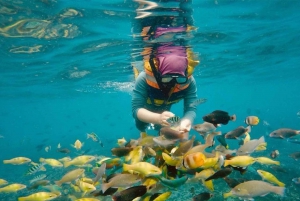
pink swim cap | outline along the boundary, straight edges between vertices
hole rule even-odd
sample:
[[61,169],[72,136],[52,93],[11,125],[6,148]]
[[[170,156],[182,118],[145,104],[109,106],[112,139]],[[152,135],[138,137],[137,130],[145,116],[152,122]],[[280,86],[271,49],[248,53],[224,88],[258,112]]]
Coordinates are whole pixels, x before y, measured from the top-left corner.
[[164,56],[160,56],[158,57],[159,61],[159,71],[160,71],[162,75],[169,74],[179,74],[183,76],[185,76],[185,72],[187,68],[188,62],[187,58],[183,56],[180,56],[172,54],[165,54]]

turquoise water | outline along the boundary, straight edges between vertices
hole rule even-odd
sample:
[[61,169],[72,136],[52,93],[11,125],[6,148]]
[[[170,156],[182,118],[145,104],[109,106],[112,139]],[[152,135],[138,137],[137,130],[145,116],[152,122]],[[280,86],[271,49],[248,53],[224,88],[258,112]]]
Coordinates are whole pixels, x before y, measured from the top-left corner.
[[[0,136],[0,160],[8,159],[19,156],[26,156],[37,162],[40,157],[50,158],[60,158],[64,155],[56,151],[58,143],[72,150],[71,157],[75,157],[74,149],[70,145],[78,139],[85,143],[82,150],[89,150],[88,154],[111,156],[110,150],[119,138],[137,139],[139,134],[131,114],[131,93],[134,83],[134,77],[131,65],[133,48],[133,39],[131,28],[135,20],[137,4],[129,0],[103,2],[90,0],[85,2],[71,1],[37,0],[33,1],[17,0],[8,1],[0,0],[0,40],[1,44],[0,83]],[[273,130],[281,128],[289,128],[300,130],[300,119],[297,114],[300,110],[300,75],[299,9],[300,2],[295,0],[280,1],[274,0],[248,0],[244,1],[208,0],[192,2],[194,25],[198,28],[190,42],[194,51],[198,53],[201,63],[195,70],[194,74],[198,87],[198,97],[207,98],[207,102],[199,106],[195,123],[202,123],[202,116],[217,109],[221,109],[237,115],[237,120],[219,128],[224,133],[241,125],[247,115],[257,115],[260,119],[260,124],[252,129],[251,138],[255,139]],[[268,168],[263,168],[273,173],[286,184],[287,190],[286,197],[280,198],[272,194],[255,200],[299,200],[299,187],[290,180],[300,176],[297,170],[300,163],[287,156],[298,150],[300,145],[267,138],[267,150],[259,154],[267,157],[272,149],[280,150],[279,160],[288,173],[277,173]],[[14,166],[10,165],[0,165],[0,177],[13,183],[17,182],[26,183],[28,179],[22,175],[29,169],[27,165]],[[222,180],[216,180],[215,187],[217,191],[211,200],[221,200],[220,194],[230,190]],[[0,194],[0,200],[16,200],[16,196],[29,195],[23,190],[16,194]],[[86,133],[94,132],[100,137],[104,147],[86,138]],[[192,199],[188,185],[181,187],[182,192],[187,192],[182,200]],[[60,178],[62,170],[49,168],[53,175],[53,180]],[[182,102],[173,107],[172,111],[180,116],[182,112]],[[261,179],[255,172],[248,171],[245,177]],[[206,191],[202,186],[198,185],[195,192]],[[202,140],[194,130],[190,134]],[[47,146],[52,146],[49,152],[44,151]],[[238,146],[235,142],[230,142],[233,148]],[[262,168],[255,164],[254,169]],[[269,126],[263,125],[264,120]]]

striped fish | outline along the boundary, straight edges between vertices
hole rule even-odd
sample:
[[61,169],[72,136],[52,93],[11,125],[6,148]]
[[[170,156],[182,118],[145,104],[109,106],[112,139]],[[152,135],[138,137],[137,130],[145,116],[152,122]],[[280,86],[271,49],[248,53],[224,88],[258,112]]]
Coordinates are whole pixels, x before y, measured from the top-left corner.
[[176,116],[172,117],[171,117],[167,119],[167,122],[172,126],[177,126],[180,122],[180,117]]
[[45,174],[40,174],[42,175],[38,175],[29,181],[31,183],[41,180],[47,177],[47,175]]
[[37,164],[33,164],[28,170],[25,175],[30,175],[34,174],[39,171],[44,171],[46,170],[44,166],[44,163],[39,163]]

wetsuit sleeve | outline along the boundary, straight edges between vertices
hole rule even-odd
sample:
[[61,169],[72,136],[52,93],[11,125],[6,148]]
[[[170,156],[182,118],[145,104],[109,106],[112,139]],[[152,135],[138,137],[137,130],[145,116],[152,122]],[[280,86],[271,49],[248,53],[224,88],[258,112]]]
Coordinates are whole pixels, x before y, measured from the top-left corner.
[[144,108],[147,100],[147,88],[148,86],[146,80],[146,74],[143,70],[138,76],[136,80],[132,95],[132,114],[135,119],[139,119],[137,117],[137,113],[140,108]]
[[195,77],[191,77],[191,82],[187,90],[184,100],[184,114],[183,118],[188,119],[193,123],[193,122],[196,117],[196,106],[191,106],[191,102],[192,104],[196,99],[197,101],[197,89],[196,82],[194,78]]

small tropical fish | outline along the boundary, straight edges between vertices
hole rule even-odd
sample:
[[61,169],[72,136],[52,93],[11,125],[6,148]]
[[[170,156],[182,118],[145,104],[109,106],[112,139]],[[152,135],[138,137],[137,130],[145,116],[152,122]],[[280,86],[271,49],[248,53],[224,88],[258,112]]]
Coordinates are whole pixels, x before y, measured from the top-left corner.
[[262,170],[257,170],[257,172],[262,178],[263,179],[270,182],[278,185],[279,186],[284,187],[285,185],[285,184],[281,182],[272,174],[266,171]]
[[205,98],[200,98],[192,102],[189,106],[191,107],[195,107],[206,102],[208,100]]
[[131,161],[132,164],[139,162],[141,162],[143,159],[145,155],[143,151],[143,147],[142,146],[138,146],[134,148],[133,149],[126,157],[125,155],[125,161]]
[[56,181],[55,180],[56,185],[60,186],[61,184],[71,182],[75,180],[81,176],[85,171],[85,170],[80,168],[78,169],[77,169],[70,171],[63,176],[60,180]]
[[254,151],[260,144],[265,142],[264,136],[260,137],[259,139],[255,139],[251,140],[250,141],[246,143],[241,146],[240,147],[237,151],[236,154],[239,155],[249,155],[254,152]]
[[127,164],[123,164],[123,171],[126,172],[135,173],[139,173],[145,176],[147,176],[160,175],[162,172],[162,170],[156,166],[152,165],[151,163],[145,162],[137,162],[139,163],[131,164],[132,165]]
[[108,183],[103,183],[101,187],[103,194],[108,188],[115,187],[126,187],[131,186],[136,183],[140,181],[141,181],[141,179],[138,175],[130,174],[119,174],[109,180]]
[[216,126],[214,124],[207,122],[205,122],[201,124],[197,124],[192,127],[195,130],[201,135],[202,135],[204,138],[206,134],[213,132],[216,130]]
[[8,160],[3,160],[4,165],[5,164],[20,165],[31,162],[31,159],[24,157],[15,157],[17,158],[13,158]]
[[87,132],[87,139],[91,138],[94,142],[99,142],[99,137],[96,135],[98,134],[96,134],[93,132],[89,134]]
[[99,199],[93,198],[81,198],[79,199],[74,200],[76,201],[99,201]]
[[224,167],[228,166],[229,165],[233,166],[234,167],[246,167],[250,165],[251,165],[256,162],[256,159],[252,157],[248,156],[237,156],[233,157],[233,158],[229,160],[225,160],[224,163]]
[[182,156],[188,152],[193,146],[194,140],[195,142],[195,137],[194,135],[191,139],[181,143],[178,148],[172,155],[173,157],[177,157]]
[[47,192],[37,192],[39,193],[34,193],[30,195],[24,197],[20,197],[19,196],[18,201],[47,201],[55,199],[55,198],[59,196],[53,193]]
[[29,182],[32,183],[36,181],[41,180],[47,177],[47,175],[46,174],[43,174],[39,175],[30,180]]
[[61,144],[59,143],[57,146],[58,150],[59,149],[61,148]]
[[58,161],[63,162],[63,163],[67,161],[71,161],[72,159],[68,156],[66,157],[64,157],[60,159],[58,159]]
[[44,166],[44,163],[40,163],[38,164],[33,164],[28,170],[25,175],[29,175],[34,174],[39,171],[44,171],[46,170]]
[[216,128],[218,124],[222,124],[227,125],[229,121],[235,121],[236,119],[236,115],[229,116],[228,112],[223,111],[219,110],[216,110],[211,113],[204,116],[203,115],[203,120],[207,122],[211,123],[215,125]]
[[177,142],[174,140],[169,140],[167,139],[163,136],[158,136],[160,137],[154,137],[153,139],[154,143],[162,147],[167,147],[171,145],[173,145]]
[[238,139],[247,132],[247,133],[251,132],[251,130],[250,126],[249,126],[245,128],[242,126],[240,126],[235,129],[226,133],[225,136],[226,139]]
[[8,183],[6,180],[2,179],[0,179],[0,186],[5,185]]
[[289,155],[289,156],[297,161],[300,157],[300,152],[295,152]]
[[206,158],[204,154],[200,152],[196,152],[196,153],[189,154],[184,156],[182,163],[183,167],[185,167],[187,169],[193,169],[201,167],[203,165]]
[[120,157],[128,155],[133,149],[133,147],[117,147],[112,149],[111,148],[111,152],[113,156],[115,156]]
[[82,197],[83,196],[87,193],[88,193],[92,192],[96,190],[96,187],[92,184],[90,184],[86,182],[80,181],[82,180],[77,180],[76,185],[79,186],[79,187],[83,193]]
[[55,167],[63,167],[63,164],[59,161],[55,159],[51,158],[41,158],[40,157],[39,162],[50,165],[50,166]]
[[81,155],[83,156],[79,156],[70,161],[65,161],[64,163],[64,167],[68,167],[72,165],[84,165],[90,162],[95,159],[95,157],[90,155]]
[[68,148],[58,148],[57,151],[61,153],[67,154],[71,152]]
[[254,126],[258,124],[259,122],[259,118],[256,116],[249,116],[247,117],[246,118],[244,122],[248,125],[251,126]]
[[280,162],[279,161],[275,161],[269,158],[265,157],[258,157],[254,159],[256,160],[255,161],[261,164],[270,165],[280,165]]
[[193,201],[206,201],[210,199],[212,196],[213,198],[213,194],[207,192],[203,192],[193,197]]
[[183,139],[185,136],[185,134],[177,130],[173,129],[169,127],[162,127],[160,130],[160,135],[165,137],[166,139],[171,140]]
[[207,181],[214,179],[223,178],[229,175],[230,173],[231,175],[232,169],[233,168],[227,167],[225,168],[224,168],[216,172],[212,175],[204,180]]
[[46,145],[45,150],[47,153],[50,149],[51,151],[51,146],[47,146]]
[[161,182],[163,186],[165,186],[169,188],[177,188],[182,185],[186,182],[188,178],[187,176],[184,176],[176,179],[174,179],[168,180],[170,179],[166,179],[163,177],[158,177],[158,178]]
[[300,184],[300,177],[296,178],[293,178],[292,181],[296,184]]
[[26,185],[21,184],[17,183],[13,183],[13,184],[8,185],[4,187],[0,188],[0,192],[7,193],[9,193],[16,192],[25,188],[26,188]]
[[48,180],[36,180],[38,181],[34,181],[29,187],[26,188],[29,190],[36,189],[41,186],[45,186],[49,184],[51,182]]
[[221,132],[219,131],[217,132],[212,132],[208,134],[205,138],[205,144],[209,146],[207,147],[211,147],[214,146],[215,142],[214,138],[216,137],[214,136],[221,136]]
[[293,137],[300,134],[300,130],[295,130],[287,128],[283,128],[276,130],[272,132],[271,132],[269,136],[273,138],[279,138],[284,139],[288,138]]
[[274,186],[266,182],[255,180],[250,180],[252,181],[247,181],[236,186],[229,192],[228,193],[224,193],[223,196],[226,200],[227,197],[233,196],[238,197],[242,199],[251,199],[258,196],[263,196],[268,194],[272,192],[282,196],[284,195],[285,188],[283,187]]
[[102,177],[105,173],[106,167],[106,163],[103,163],[99,168],[97,172],[96,177],[92,179],[94,185],[95,184],[96,184],[101,177],[102,179]]
[[142,185],[140,186],[136,186],[130,187],[122,191],[118,192],[112,197],[113,201],[131,201],[138,197],[140,197],[144,195],[147,191],[147,190],[146,186],[142,186]]
[[124,147],[127,142],[124,137],[122,138],[117,140],[117,144],[121,147]]
[[170,197],[172,193],[169,191],[162,193],[157,193],[153,194],[150,198],[150,200],[155,201],[165,201]]
[[169,118],[165,121],[167,121],[169,123],[170,127],[178,127],[178,125],[179,125],[181,120],[180,117],[176,116],[174,116]]
[[221,135],[216,136],[216,138],[220,143],[220,144],[226,148],[227,149],[229,149],[229,145],[227,143],[225,138],[225,134]]
[[274,150],[270,153],[270,157],[274,159],[278,157],[280,153],[279,152],[278,150]]
[[81,143],[81,141],[77,139],[74,144],[73,146],[71,143],[71,146],[75,148],[77,151],[81,149],[84,143]]

